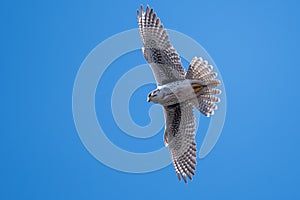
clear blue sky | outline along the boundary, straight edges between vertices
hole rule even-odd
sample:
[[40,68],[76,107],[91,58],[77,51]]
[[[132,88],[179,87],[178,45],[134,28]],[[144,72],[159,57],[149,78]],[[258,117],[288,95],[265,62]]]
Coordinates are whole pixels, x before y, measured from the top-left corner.
[[[1,97],[0,184],[0,199],[162,199],[251,199],[299,199],[300,172],[299,97],[299,75],[300,17],[298,1],[139,1],[96,1],[0,1],[1,43],[0,90]],[[226,85],[227,93],[227,118],[221,138],[214,149],[208,157],[198,161],[195,179],[187,185],[178,182],[172,166],[147,174],[129,174],[110,169],[92,157],[82,144],[75,128],[72,115],[72,90],[76,74],[83,60],[95,46],[110,36],[125,30],[137,27],[136,10],[140,4],[149,4],[155,9],[165,26],[186,34],[198,41],[209,53],[217,64]],[[108,114],[104,127],[111,133],[109,137],[125,149],[140,151],[162,146],[162,134],[142,144],[132,138],[122,135]],[[147,123],[148,118],[142,115],[147,108],[131,106],[131,111],[134,119],[140,124]],[[142,55],[138,52],[124,59],[124,72],[130,69],[131,61],[144,63]],[[144,100],[144,96],[154,87],[150,85],[136,92],[135,98]],[[116,81],[111,75],[119,76],[115,66],[106,75],[106,80]],[[101,90],[95,98],[101,99]]]

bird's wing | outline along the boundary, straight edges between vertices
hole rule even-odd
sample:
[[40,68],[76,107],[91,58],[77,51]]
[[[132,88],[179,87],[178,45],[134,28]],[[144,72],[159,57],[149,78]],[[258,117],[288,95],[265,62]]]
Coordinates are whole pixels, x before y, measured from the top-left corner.
[[150,65],[154,74],[158,86],[159,85],[163,85],[167,83],[176,81],[181,80],[185,78],[185,74],[184,69],[181,64],[181,60],[173,46],[171,44],[167,33],[159,19],[156,15],[154,11],[147,6],[146,11],[144,9],[141,5],[140,11],[137,11],[137,15],[141,39],[144,46],[143,50],[143,54],[145,58]]
[[164,111],[166,123],[165,136],[164,134],[165,144],[168,145],[171,157],[178,179],[181,180],[181,176],[186,183],[187,181],[186,175],[191,179],[194,174],[196,161],[196,154],[195,131],[195,120],[194,116],[193,107],[190,103],[186,102],[182,103],[164,107]]

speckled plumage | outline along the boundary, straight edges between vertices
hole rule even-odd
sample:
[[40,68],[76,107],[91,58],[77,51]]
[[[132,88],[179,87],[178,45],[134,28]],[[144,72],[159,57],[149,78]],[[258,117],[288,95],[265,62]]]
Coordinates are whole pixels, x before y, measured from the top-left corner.
[[187,176],[191,179],[194,174],[196,162],[195,121],[193,107],[194,106],[205,116],[211,116],[217,108],[216,104],[221,100],[214,95],[222,93],[216,87],[220,85],[220,81],[215,79],[217,77],[217,73],[211,71],[213,67],[206,61],[196,57],[192,60],[186,74],[183,68],[179,56],[174,48],[171,44],[167,33],[159,19],[156,15],[154,11],[147,6],[146,12],[142,6],[137,13],[138,21],[143,47],[142,51],[145,58],[150,65],[156,80],[158,88],[150,93],[148,97],[148,101],[161,104],[164,108],[165,121],[166,123],[164,137],[164,143],[168,146],[174,167],[179,180],[182,178],[187,183]]

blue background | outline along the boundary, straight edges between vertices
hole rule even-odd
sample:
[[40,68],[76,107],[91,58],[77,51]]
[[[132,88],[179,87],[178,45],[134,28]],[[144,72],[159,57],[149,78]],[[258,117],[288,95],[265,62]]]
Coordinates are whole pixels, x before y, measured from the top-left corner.
[[[294,1],[146,1],[137,2],[121,1],[0,1],[1,44],[0,91],[1,96],[0,185],[0,199],[104,199],[108,198],[155,199],[171,198],[176,199],[188,198],[203,199],[299,199],[300,172],[299,125],[299,66],[300,24],[299,3]],[[116,171],[105,166],[91,156],[82,144],[76,131],[72,116],[72,90],[75,77],[82,61],[95,46],[110,36],[125,30],[137,27],[136,10],[140,4],[151,4],[166,27],[185,33],[197,41],[206,49],[217,64],[226,86],[227,92],[228,111],[225,126],[219,142],[209,156],[202,160],[198,160],[196,175],[193,181],[188,184],[178,182],[172,166],[152,173],[144,174],[129,174]],[[132,138],[120,139],[113,135],[119,134],[121,138],[125,137],[114,125],[113,119],[105,123],[106,129],[112,127],[110,137],[124,148],[134,150],[132,143],[137,144],[136,151],[143,151],[143,146]],[[149,119],[140,113],[146,113],[149,105],[143,102],[137,108],[130,107],[133,117],[140,124],[147,124]],[[146,150],[162,146],[162,133],[151,141],[152,146],[144,142]],[[138,103],[154,86],[149,84],[135,93]],[[141,64],[145,62],[140,53],[129,55]],[[120,77],[116,67],[107,72],[107,80],[113,73]],[[131,59],[124,58],[126,66],[123,73],[132,66]],[[141,109],[143,104],[148,106],[139,113],[136,109]],[[102,92],[97,92],[98,99]]]

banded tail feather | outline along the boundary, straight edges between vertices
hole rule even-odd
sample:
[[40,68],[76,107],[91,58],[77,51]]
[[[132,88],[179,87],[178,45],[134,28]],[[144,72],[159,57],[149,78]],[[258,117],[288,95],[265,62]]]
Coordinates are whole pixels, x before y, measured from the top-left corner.
[[221,94],[221,90],[217,89],[216,87],[217,87],[221,84],[220,80],[214,79],[218,76],[216,72],[212,72],[213,67],[212,65],[208,65],[208,61],[201,59],[203,58],[194,57],[190,64],[190,65],[186,74],[186,79],[196,80],[200,81],[198,82],[192,83],[191,85],[196,95],[197,99],[198,100],[193,102],[194,106],[203,114],[208,117],[214,114],[214,112],[217,108],[217,107],[216,103],[220,102],[220,98],[219,98],[214,95],[218,95]]

